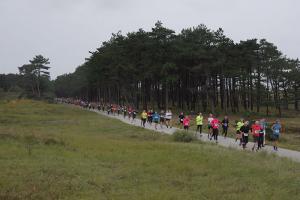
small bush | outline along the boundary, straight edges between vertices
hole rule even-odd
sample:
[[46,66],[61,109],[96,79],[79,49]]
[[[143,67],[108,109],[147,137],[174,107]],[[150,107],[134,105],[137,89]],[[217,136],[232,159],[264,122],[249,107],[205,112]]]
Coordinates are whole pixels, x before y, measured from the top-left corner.
[[59,140],[52,138],[48,138],[46,139],[42,142],[46,145],[60,145],[65,146],[65,145],[64,141]]
[[178,131],[174,133],[173,136],[174,141],[179,142],[193,142],[191,141],[195,140],[195,136],[191,133],[183,131]]
[[32,153],[33,146],[39,143],[39,139],[34,135],[28,135],[24,137],[24,139],[26,147],[28,154],[29,155],[33,154]]
[[14,140],[18,139],[16,135],[8,134],[4,133],[0,133],[0,140],[3,140],[10,139]]

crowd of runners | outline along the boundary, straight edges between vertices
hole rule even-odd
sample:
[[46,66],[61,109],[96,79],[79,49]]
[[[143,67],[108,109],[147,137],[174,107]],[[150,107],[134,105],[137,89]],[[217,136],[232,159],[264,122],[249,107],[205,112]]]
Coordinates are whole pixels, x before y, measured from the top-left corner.
[[[105,112],[109,115],[121,115],[131,121],[133,124],[137,117],[140,116],[141,127],[145,127],[147,123],[150,127],[154,124],[154,129],[172,128],[172,123],[177,124],[182,129],[188,132],[191,126],[191,120],[195,120],[195,135],[199,134],[201,138],[204,124],[204,117],[201,112],[196,115],[195,119],[193,119],[191,115],[185,115],[182,111],[177,117],[173,116],[171,109],[166,110],[162,110],[159,112],[152,109],[147,110],[143,110],[139,113],[133,106],[129,106],[113,104],[99,104],[80,100],[62,99],[57,99],[59,102],[75,104],[87,109],[96,109],[100,111]],[[227,137],[230,124],[235,130],[235,141],[244,149],[246,150],[250,135],[253,139],[253,146],[249,147],[254,151],[257,151],[261,149],[265,146],[266,137],[267,123],[265,119],[256,120],[252,121],[241,119],[232,123],[231,124],[227,115],[221,120],[212,114],[209,114],[206,122],[208,131],[207,135],[209,140],[212,140],[218,143],[219,131],[225,139]],[[278,151],[277,145],[282,129],[280,121],[276,120],[271,127],[271,138],[273,142],[273,147],[274,151]]]

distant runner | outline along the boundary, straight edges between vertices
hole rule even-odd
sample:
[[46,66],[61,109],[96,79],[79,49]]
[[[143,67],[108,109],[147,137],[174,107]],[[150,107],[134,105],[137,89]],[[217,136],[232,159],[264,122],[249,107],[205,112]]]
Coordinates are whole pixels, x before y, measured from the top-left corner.
[[152,110],[149,110],[147,113],[147,119],[149,124],[152,125],[153,118],[153,114],[154,114]]
[[229,124],[229,121],[228,116],[224,116],[224,119],[222,121],[222,130],[223,130],[222,134],[226,139],[227,136]]
[[160,115],[160,124],[161,130],[163,127],[164,122],[165,124],[165,114],[164,110],[161,110]]
[[[261,129],[261,127],[258,120],[257,122],[256,120],[255,124],[252,125],[252,129],[253,141],[254,144],[252,148],[252,151],[254,151],[254,148],[257,152],[258,150],[258,143],[259,133]],[[257,145],[257,149],[256,147]]]
[[184,130],[188,131],[190,124],[190,119],[188,115],[183,119],[183,122]]
[[208,119],[208,138],[211,138],[212,134],[212,128],[211,123],[213,119],[214,119],[212,114],[210,112]]
[[160,120],[160,115],[156,112],[154,112],[153,117],[153,121],[155,124],[155,128],[157,131],[157,126]]
[[127,113],[127,109],[125,105],[123,108],[123,116],[125,120]]
[[210,139],[211,141],[212,139],[213,138],[217,144],[218,142],[218,137],[219,131],[220,121],[216,118],[215,118],[211,121],[212,135]]
[[144,128],[145,126],[145,125],[147,118],[147,114],[145,110],[143,110],[143,112],[141,114],[141,122],[142,122],[141,124]]
[[236,123],[236,140],[234,141],[240,140],[240,144],[239,144],[241,147],[242,143],[242,136],[240,130],[240,129],[244,124],[244,119],[242,119]]
[[182,129],[184,118],[185,118],[183,112],[181,112],[179,116],[180,129],[181,127]]
[[261,131],[259,138],[260,143],[260,147],[264,147],[265,143],[265,139],[267,124],[265,119],[261,119],[260,121]]
[[198,130],[200,134],[200,136],[202,136],[202,132],[203,120],[203,116],[201,112],[200,112],[196,118],[196,126],[197,124],[196,135],[197,135]]
[[278,151],[278,142],[280,135],[282,127],[279,120],[276,120],[275,124],[273,124],[272,129],[273,133],[272,137],[273,141],[273,147],[275,151]]
[[171,119],[172,121],[172,114],[171,110],[168,110],[166,113],[166,118],[165,116],[166,124],[167,129],[168,127],[172,128]]
[[132,110],[133,112],[132,107],[129,107],[128,110],[128,114],[129,122],[132,117]]
[[249,122],[247,121],[246,120],[244,124],[240,129],[240,131],[242,135],[242,141],[243,149],[245,149],[248,142],[248,140],[250,129]]
[[134,123],[136,118],[137,112],[134,108],[132,111],[132,123]]

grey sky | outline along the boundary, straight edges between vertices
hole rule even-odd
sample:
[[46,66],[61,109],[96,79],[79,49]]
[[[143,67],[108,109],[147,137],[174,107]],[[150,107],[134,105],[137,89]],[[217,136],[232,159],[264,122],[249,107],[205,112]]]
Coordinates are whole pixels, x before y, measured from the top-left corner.
[[64,73],[73,72],[76,67],[84,62],[84,58],[89,56],[88,51],[93,50],[100,46],[101,42],[109,39],[111,34],[120,30],[124,33],[135,31],[139,28],[149,30],[157,20],[161,20],[166,26],[179,32],[182,28],[192,27],[203,23],[212,29],[223,28],[226,35],[237,41],[253,38],[265,38],[269,41],[275,43],[283,53],[292,58],[300,57],[300,28],[299,24],[300,14],[300,1],[296,0],[0,0],[0,73],[17,73],[17,67],[28,62],[34,55],[41,54],[50,58],[52,79]]

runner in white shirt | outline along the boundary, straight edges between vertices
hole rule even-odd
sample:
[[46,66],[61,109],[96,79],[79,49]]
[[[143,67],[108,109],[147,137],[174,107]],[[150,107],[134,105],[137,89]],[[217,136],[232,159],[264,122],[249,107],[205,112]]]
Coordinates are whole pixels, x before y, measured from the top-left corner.
[[172,118],[172,114],[171,110],[167,110],[165,114],[165,119],[167,121],[165,121],[167,129],[168,127],[172,128],[171,120]]
[[211,138],[212,134],[212,128],[211,123],[213,120],[214,119],[212,114],[210,112],[208,119],[208,138]]

